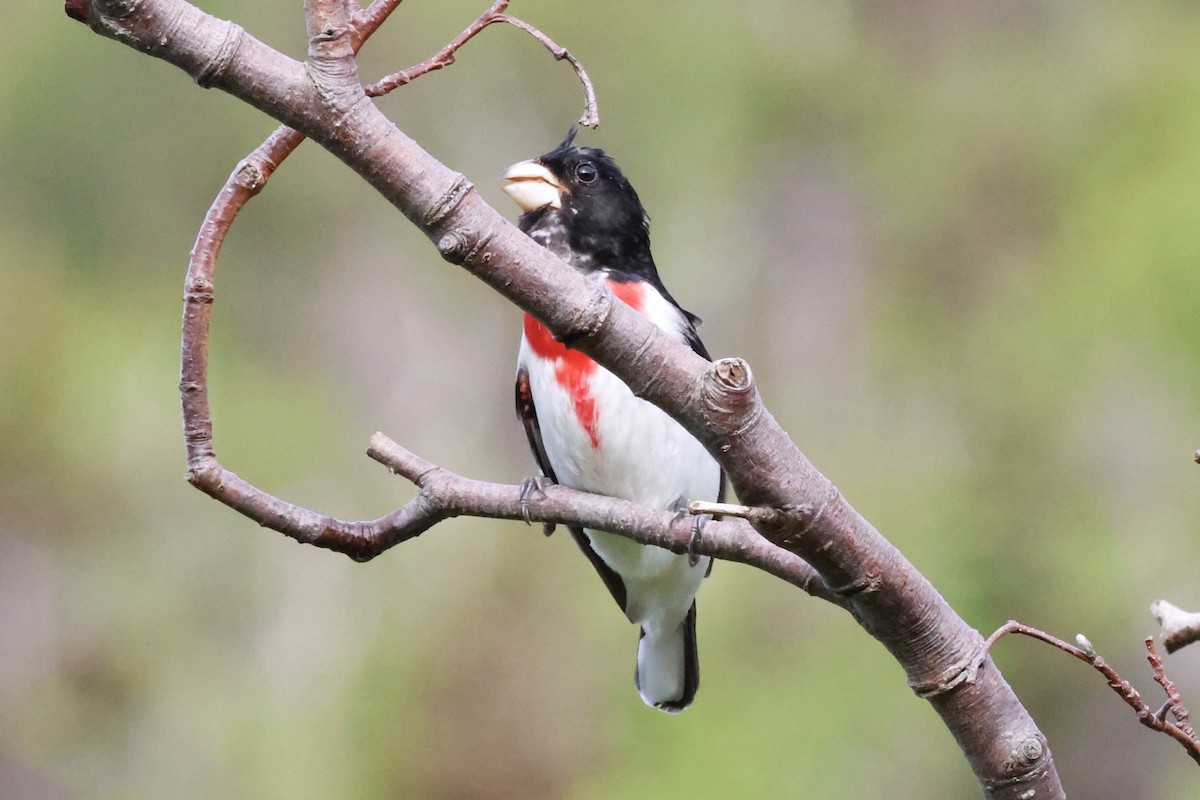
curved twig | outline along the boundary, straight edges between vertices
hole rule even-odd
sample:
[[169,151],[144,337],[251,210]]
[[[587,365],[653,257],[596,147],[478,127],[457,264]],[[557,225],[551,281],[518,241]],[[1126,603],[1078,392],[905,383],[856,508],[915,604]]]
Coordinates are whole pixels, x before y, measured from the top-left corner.
[[[223,467],[216,458],[207,386],[208,346],[215,281],[216,260],[228,230],[245,204],[261,191],[277,167],[296,149],[306,136],[287,126],[281,126],[235,167],[206,214],[190,256],[185,284],[181,352],[181,396],[189,483],[260,523],[305,541],[319,535],[312,532],[319,527],[350,541],[366,537],[378,543],[386,540],[386,528],[397,523],[393,515],[370,522],[342,522],[270,496]],[[408,80],[452,62],[454,54],[477,32],[507,8],[507,0],[499,0],[462,34],[429,60],[407,70]],[[399,5],[402,0],[378,0],[352,17],[350,26],[352,46],[355,53]],[[84,21],[91,8],[74,9],[69,2],[67,12]]]
[[[208,348],[215,283],[215,268],[221,245],[238,214],[247,202],[261,191],[275,170],[306,138],[304,134],[287,126],[281,126],[236,166],[207,212],[190,255],[184,290],[184,309],[181,340],[181,374],[180,387],[189,483],[245,514],[257,504],[264,505],[264,511],[258,515],[246,514],[260,523],[269,526],[267,519],[286,520],[291,527],[294,521],[320,515],[269,496],[223,467],[216,458],[207,382]],[[356,52],[399,4],[400,0],[379,0],[356,16],[351,25],[353,47]]]
[[584,110],[579,120],[580,125],[594,128],[599,125],[599,113],[593,85],[585,69],[575,56],[537,28],[517,18],[504,13],[511,0],[496,0],[493,5],[439,52],[425,61],[401,71],[389,75],[365,87],[368,96],[376,97],[385,95],[425,74],[438,70],[455,63],[457,50],[486,28],[494,24],[503,23],[517,27],[534,37],[559,60],[566,60],[572,66],[583,86],[585,93]]
[[583,85],[585,93],[585,109],[579,120],[580,124],[587,127],[596,128],[600,123],[598,109],[593,85],[585,69],[579,61],[570,51],[554,42],[551,38],[532,25],[509,15],[504,15],[498,21],[517,27],[534,37],[553,54],[556,60],[565,60],[571,65]]

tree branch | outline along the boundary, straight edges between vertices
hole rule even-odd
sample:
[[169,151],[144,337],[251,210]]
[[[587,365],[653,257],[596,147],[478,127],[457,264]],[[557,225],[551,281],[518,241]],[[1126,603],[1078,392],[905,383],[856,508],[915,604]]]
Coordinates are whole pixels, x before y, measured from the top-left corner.
[[600,121],[594,87],[584,67],[572,54],[534,26],[504,13],[509,5],[511,0],[496,0],[493,5],[445,47],[431,58],[420,64],[387,76],[366,87],[366,95],[374,97],[384,95],[429,72],[436,71],[455,63],[457,51],[484,29],[494,24],[505,23],[519,28],[535,38],[559,60],[567,60],[582,83],[585,93],[584,110],[579,120],[580,125],[596,128]]
[[361,9],[353,15],[352,20],[353,33],[352,38],[356,51],[370,35],[375,30],[382,25],[390,15],[400,4],[403,0],[374,0],[369,7]]
[[[770,544],[744,522],[735,520],[708,523],[700,540],[693,543],[690,523],[682,521],[673,512],[650,509],[632,502],[553,485],[545,487],[526,498],[523,486],[488,483],[459,476],[420,458],[379,432],[372,437],[368,455],[420,487],[424,505],[438,510],[443,518],[464,515],[490,518],[576,525],[619,533],[645,544],[655,545],[679,553],[693,552],[753,566],[799,587],[811,595],[844,607],[846,601],[827,587],[816,572],[800,558]],[[372,556],[403,540],[381,535]],[[311,543],[345,552],[334,538]]]
[[1187,612],[1160,598],[1151,604],[1151,611],[1161,626],[1160,636],[1168,653],[1172,653],[1200,639],[1200,613]]
[[[283,125],[235,168],[210,207],[191,253],[185,286],[181,357],[181,393],[188,466],[187,480],[194,486],[259,523],[306,543],[333,549],[364,561],[403,541],[415,537],[452,513],[440,513],[450,502],[444,498],[433,498],[441,502],[430,505],[427,495],[389,515],[370,521],[341,521],[269,495],[222,466],[216,458],[208,396],[207,369],[212,306],[215,294],[215,268],[221,245],[242,207],[262,190],[272,174],[305,138],[302,133]],[[840,601],[799,558],[771,546],[748,529],[738,533],[761,541],[726,542],[727,558],[747,561],[818,596]],[[356,52],[398,3],[379,3],[352,19],[349,39]],[[347,18],[328,5],[318,9],[328,18],[309,17],[316,50],[332,46],[339,36],[325,35],[325,28],[344,24]],[[450,56],[471,37],[458,37],[427,63]],[[458,500],[456,514],[488,515],[487,506],[473,507]],[[587,523],[561,514],[546,522]],[[407,71],[414,77],[429,71],[420,65]],[[670,547],[669,533],[661,533],[663,547]]]
[[[1018,634],[1030,637],[1051,645],[1089,664],[1104,676],[1108,684],[1135,712],[1140,722],[1151,729],[1169,735],[1181,744],[1193,760],[1200,764],[1200,743],[1189,723],[1189,714],[1175,685],[1166,677],[1162,662],[1157,654],[1152,637],[1145,640],[1148,660],[1153,670],[1155,679],[1163,688],[1168,697],[1164,705],[1157,713],[1147,705],[1135,688],[1100,657],[1088,639],[1081,634],[1077,636],[1077,647],[1038,629],[1010,620],[994,632],[985,642],[981,658],[999,638],[1006,634]],[[1166,720],[1165,715],[1169,709],[1175,717],[1176,724]]]
[[[182,0],[91,0],[85,12],[72,13],[98,32],[179,66],[205,85],[223,89],[313,138],[362,176],[428,236],[446,260],[462,266],[548,326],[552,332],[618,375],[640,396],[664,409],[697,437],[721,463],[743,503],[778,510],[778,516],[755,525],[771,541],[810,563],[866,630],[883,643],[905,669],[910,684],[930,701],[957,739],[988,798],[1064,797],[1045,739],[989,659],[977,670],[980,635],[964,622],[910,563],[859,515],[801,453],[762,404],[747,364],[734,358],[709,364],[614,298],[605,287],[586,279],[530,240],[482,201],[468,180],[430,157],[347,82],[345,73],[326,64],[300,64],[262,44],[236,26],[210,17]],[[189,278],[188,314],[211,304],[211,283]],[[237,494],[242,487],[223,471],[220,492]],[[337,66],[340,56],[332,41],[318,49]],[[296,529],[285,507],[279,525]]]

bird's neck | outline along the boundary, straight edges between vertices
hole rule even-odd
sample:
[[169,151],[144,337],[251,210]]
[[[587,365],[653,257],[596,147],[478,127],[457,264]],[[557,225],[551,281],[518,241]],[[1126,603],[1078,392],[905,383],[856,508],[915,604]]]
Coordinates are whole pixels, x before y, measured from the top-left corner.
[[520,220],[520,228],[541,245],[582,273],[589,274],[612,270],[634,277],[657,281],[657,271],[650,252],[648,238],[643,231],[635,230],[621,235],[591,231],[572,231],[562,220],[563,212],[541,209],[523,215]]

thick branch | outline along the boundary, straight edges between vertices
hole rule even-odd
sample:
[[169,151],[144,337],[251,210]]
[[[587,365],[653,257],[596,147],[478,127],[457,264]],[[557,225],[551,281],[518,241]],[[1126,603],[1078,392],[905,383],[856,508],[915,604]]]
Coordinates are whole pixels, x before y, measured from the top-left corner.
[[368,181],[434,241],[444,258],[464,267],[627,382],[635,392],[663,408],[697,436],[722,463],[743,503],[780,510],[778,520],[757,526],[769,539],[812,564],[827,584],[844,596],[855,618],[890,650],[907,672],[910,684],[930,701],[957,738],[988,798],[1063,797],[1046,741],[991,663],[969,682],[982,638],[959,618],[916,569],[844,500],[833,485],[813,467],[763,406],[745,362],[730,360],[710,364],[660,333],[654,325],[536,245],[479,198],[469,181],[434,160],[362,97],[354,99],[340,73],[304,67],[261,44],[235,26],[205,15],[182,0],[92,0],[90,14],[84,15],[95,30],[177,65],[205,84],[223,88],[318,141]]

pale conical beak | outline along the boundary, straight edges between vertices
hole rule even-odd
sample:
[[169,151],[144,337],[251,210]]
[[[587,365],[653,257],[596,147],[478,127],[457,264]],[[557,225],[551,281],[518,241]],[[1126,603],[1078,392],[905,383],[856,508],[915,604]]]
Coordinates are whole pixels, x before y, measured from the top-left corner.
[[562,195],[566,190],[547,167],[535,160],[527,160],[512,165],[501,176],[504,181],[503,189],[523,212],[530,212],[548,206],[557,209],[562,209]]

